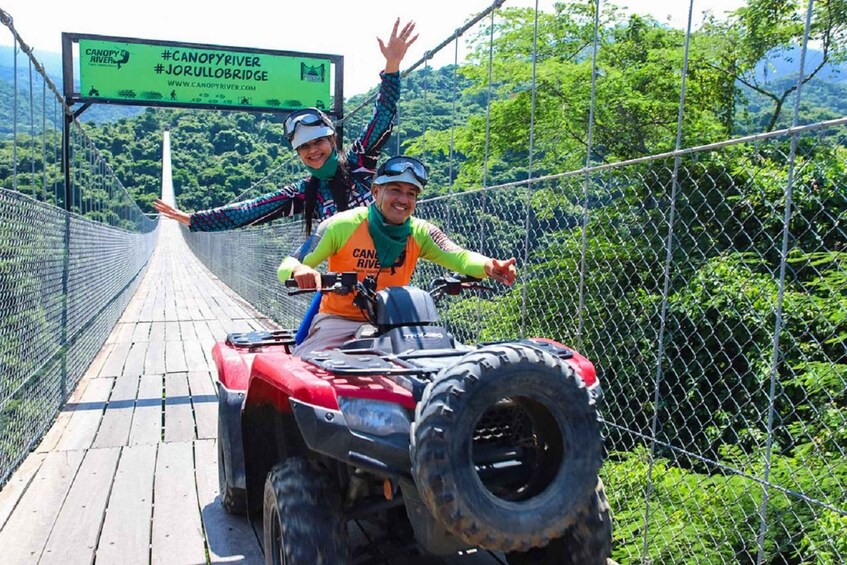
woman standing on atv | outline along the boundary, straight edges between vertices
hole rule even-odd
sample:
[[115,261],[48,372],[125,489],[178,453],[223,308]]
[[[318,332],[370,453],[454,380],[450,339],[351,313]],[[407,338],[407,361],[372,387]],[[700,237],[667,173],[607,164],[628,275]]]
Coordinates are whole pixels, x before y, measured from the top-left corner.
[[310,233],[313,219],[322,220],[349,208],[368,205],[372,201],[371,184],[381,148],[389,138],[400,92],[400,79],[399,66],[408,49],[419,35],[413,35],[415,24],[409,21],[398,34],[400,21],[398,17],[387,44],[378,38],[379,45],[386,62],[373,116],[356,141],[343,153],[336,152],[337,139],[334,125],[328,116],[316,108],[308,108],[292,112],[284,122],[284,134],[309,172],[310,176],[253,199],[199,212],[186,213],[158,199],[153,202],[154,208],[166,217],[179,221],[193,231],[221,231],[266,223],[278,218],[304,214],[306,234]]

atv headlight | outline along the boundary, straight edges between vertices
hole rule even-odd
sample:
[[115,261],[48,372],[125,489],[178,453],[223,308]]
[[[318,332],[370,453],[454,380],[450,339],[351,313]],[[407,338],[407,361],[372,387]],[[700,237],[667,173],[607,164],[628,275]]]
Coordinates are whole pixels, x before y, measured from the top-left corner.
[[385,436],[393,434],[408,434],[410,429],[410,421],[404,409],[399,405],[387,402],[356,398],[339,397],[339,406],[349,427],[354,430],[374,435]]

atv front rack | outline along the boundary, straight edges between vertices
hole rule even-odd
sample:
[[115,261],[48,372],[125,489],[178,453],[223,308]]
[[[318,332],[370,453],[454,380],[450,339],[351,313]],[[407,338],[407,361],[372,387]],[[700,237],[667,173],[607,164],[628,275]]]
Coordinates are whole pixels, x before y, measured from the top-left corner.
[[[402,353],[390,354],[375,349],[334,349],[309,353],[302,356],[303,360],[332,374],[341,376],[362,375],[383,375],[411,393],[416,401],[420,401],[425,387],[440,370],[451,363],[453,358],[462,357],[474,349],[433,349],[411,350]],[[569,350],[548,342],[524,339],[507,343],[516,343],[544,351],[566,360],[574,354]]]
[[256,331],[240,333],[231,333],[227,335],[226,344],[232,347],[239,348],[251,348],[274,345],[283,345],[287,347],[291,346],[295,344],[295,334],[290,330],[273,330],[269,331]]
[[341,376],[360,375],[383,375],[411,393],[416,401],[420,401],[424,389],[433,375],[439,371],[443,365],[435,366],[425,366],[411,361],[414,357],[445,358],[461,356],[467,351],[445,350],[413,351],[405,354],[386,354],[381,351],[370,349],[355,349],[345,350],[335,349],[310,353],[303,356],[303,360],[330,373]]

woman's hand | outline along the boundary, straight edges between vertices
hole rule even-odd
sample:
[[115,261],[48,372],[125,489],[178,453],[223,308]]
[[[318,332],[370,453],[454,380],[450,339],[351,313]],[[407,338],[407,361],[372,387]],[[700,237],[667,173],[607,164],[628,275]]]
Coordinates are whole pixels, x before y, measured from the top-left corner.
[[398,18],[395,23],[390,37],[386,44],[382,39],[378,38],[380,49],[386,60],[385,72],[388,73],[398,72],[401,62],[405,55],[407,50],[418,38],[418,34],[412,35],[415,28],[414,22],[409,22],[403,26],[402,31],[398,34],[400,19]]
[[177,209],[158,198],[153,201],[153,207],[162,215],[166,217],[177,221],[187,226],[190,226],[190,215]]

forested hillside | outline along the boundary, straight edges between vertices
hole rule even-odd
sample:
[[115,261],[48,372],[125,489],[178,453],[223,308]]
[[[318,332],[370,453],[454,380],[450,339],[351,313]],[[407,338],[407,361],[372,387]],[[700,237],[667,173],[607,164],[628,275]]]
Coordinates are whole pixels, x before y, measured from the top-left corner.
[[[480,30],[471,60],[460,68],[420,69],[404,79],[399,124],[385,153],[408,152],[424,156],[433,173],[433,194],[480,185],[484,174],[488,185],[526,178],[529,160],[531,69],[519,55],[529,48],[533,13],[509,9],[497,26],[492,85],[488,88],[488,34]],[[80,116],[98,147],[105,152],[124,185],[146,206],[160,190],[161,132],[170,126],[178,204],[188,210],[208,208],[232,200],[268,173],[281,168],[297,170],[297,160],[283,142],[279,115],[94,105]],[[611,6],[603,16],[606,31],[599,54],[602,72],[597,88],[593,162],[611,162],[668,150],[672,146],[679,99],[678,74],[683,51],[683,33],[638,16],[625,19]],[[747,37],[742,47],[744,15],[733,24],[718,22],[703,27],[693,38],[683,145],[688,146],[789,125],[798,51],[777,34],[772,37]],[[578,3],[555,14],[545,14],[540,21],[533,159],[534,176],[578,168],[583,165],[590,84],[590,60],[587,49],[591,41],[592,21],[584,19],[589,9]],[[817,73],[804,87],[801,121],[807,123],[847,115],[847,72],[841,72],[844,56],[834,47],[810,52],[807,71]],[[9,138],[12,122],[11,48],[0,48],[0,103],[0,134],[0,138]],[[18,96],[18,136],[40,133],[40,119],[30,124],[29,97]],[[345,137],[356,136],[370,115],[370,104],[345,122]],[[61,89],[59,55],[43,54],[45,67]],[[18,81],[28,80],[27,58],[18,55]],[[347,112],[359,106],[366,94],[345,101]],[[491,97],[490,131],[485,130],[486,102]],[[59,122],[59,112],[47,112],[47,122]]]

